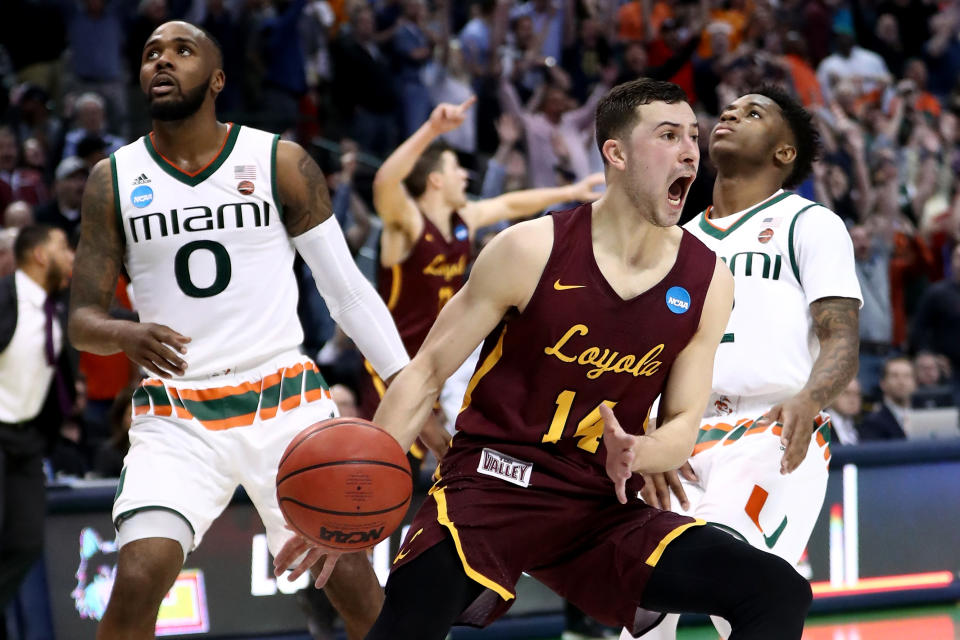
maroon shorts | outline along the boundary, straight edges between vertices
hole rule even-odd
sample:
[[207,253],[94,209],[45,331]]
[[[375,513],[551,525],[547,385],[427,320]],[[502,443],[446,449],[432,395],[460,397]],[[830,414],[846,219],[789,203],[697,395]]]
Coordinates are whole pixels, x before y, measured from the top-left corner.
[[452,537],[467,576],[499,595],[490,606],[471,606],[457,622],[484,627],[507,611],[515,598],[515,584],[525,571],[597,620],[608,625],[632,628],[647,580],[667,544],[686,529],[704,522],[651,507],[635,497],[625,505],[618,503],[611,484],[609,495],[593,493],[578,496],[576,484],[570,484],[570,491],[556,491],[558,478],[552,478],[549,490],[538,486],[535,465],[530,486],[524,487],[476,472],[482,451],[459,453],[455,471],[445,458],[443,474],[416,515],[392,567],[396,570],[448,536]]

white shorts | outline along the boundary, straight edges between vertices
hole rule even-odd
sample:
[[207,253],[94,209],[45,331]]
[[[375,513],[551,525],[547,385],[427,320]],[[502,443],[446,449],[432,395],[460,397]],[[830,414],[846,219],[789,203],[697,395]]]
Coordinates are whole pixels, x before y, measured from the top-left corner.
[[306,426],[337,416],[337,409],[315,364],[297,351],[275,357],[255,369],[198,380],[177,382],[146,379],[133,395],[133,419],[130,431],[130,448],[124,463],[113,510],[115,524],[140,511],[159,508],[177,513],[189,524],[193,532],[193,549],[230,501],[237,486],[242,485],[257,510],[266,529],[268,546],[276,554],[290,535],[277,503],[275,481],[278,463],[288,443]]
[[755,425],[765,410],[703,420],[693,455],[689,460],[698,480],[695,484],[681,479],[691,507],[685,512],[674,499],[671,509],[697,517],[726,529],[758,548],[773,553],[794,565],[799,561],[815,524],[824,500],[828,475],[830,424],[826,413],[818,416],[806,457],[798,468],[788,475],[780,475],[780,467],[783,451],[780,442],[781,427],[777,424]]

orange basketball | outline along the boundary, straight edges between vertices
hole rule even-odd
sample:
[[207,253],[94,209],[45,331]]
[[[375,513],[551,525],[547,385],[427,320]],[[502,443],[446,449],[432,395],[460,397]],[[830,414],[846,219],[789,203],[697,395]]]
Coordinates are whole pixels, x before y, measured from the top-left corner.
[[351,551],[366,549],[389,537],[405,516],[412,494],[412,477],[405,453],[395,439],[373,423],[359,418],[335,418],[319,422],[305,429],[290,442],[279,463],[276,481],[278,503],[285,518],[292,528],[307,538],[329,547]]

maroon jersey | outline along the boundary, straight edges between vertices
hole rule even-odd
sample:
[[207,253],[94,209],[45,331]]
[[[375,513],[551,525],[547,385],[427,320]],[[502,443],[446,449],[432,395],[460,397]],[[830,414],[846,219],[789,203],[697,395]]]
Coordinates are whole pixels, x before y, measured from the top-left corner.
[[421,215],[424,225],[421,234],[404,261],[389,268],[380,267],[378,279],[379,292],[387,304],[409,355],[413,357],[421,346],[441,309],[464,284],[466,269],[470,253],[469,229],[460,216],[454,211],[451,221],[452,238],[448,243],[438,229],[426,216]]
[[[489,446],[501,454],[532,463],[531,485],[562,490],[576,486],[578,491],[594,491],[612,495],[612,484],[605,472],[605,450],[599,445],[603,427],[598,408],[602,402],[613,408],[626,432],[641,435],[653,400],[662,392],[673,362],[698,330],[702,306],[715,269],[716,254],[684,230],[675,264],[659,283],[632,299],[623,300],[606,281],[595,260],[591,239],[592,207],[587,205],[554,215],[554,238],[552,251],[536,289],[523,313],[509,312],[485,341],[477,369],[464,395],[464,407],[456,422],[458,433],[440,471],[464,468],[458,462],[461,452],[473,458],[478,449]],[[479,472],[489,463],[491,473],[507,468],[499,457],[482,455]],[[637,474],[628,489],[639,489],[641,480]]]
[[[448,536],[452,539],[467,576],[489,589],[458,618],[461,623],[487,625],[512,604],[517,580],[526,571],[602,623],[633,628],[637,621],[637,605],[666,545],[688,528],[704,522],[649,506],[636,496],[642,482],[636,473],[628,484],[628,504],[619,504],[606,472],[599,404],[612,405],[626,431],[641,434],[652,402],[662,390],[674,360],[697,331],[704,300],[716,265],[716,255],[684,230],[675,264],[661,282],[631,300],[622,300],[604,278],[593,257],[590,204],[554,216],[554,247],[526,310],[509,312],[485,342],[478,367],[468,387],[451,448],[443,458],[438,479],[416,517],[394,563],[394,569],[412,561]],[[614,580],[583,580],[585,575],[616,576]]]

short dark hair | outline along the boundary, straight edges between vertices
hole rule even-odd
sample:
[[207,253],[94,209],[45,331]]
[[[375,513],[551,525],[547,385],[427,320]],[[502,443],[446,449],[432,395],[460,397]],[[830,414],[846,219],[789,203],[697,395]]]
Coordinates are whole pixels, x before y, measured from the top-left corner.
[[636,125],[640,118],[637,107],[655,102],[664,102],[670,104],[686,101],[687,97],[683,89],[673,83],[644,78],[640,78],[618,85],[609,91],[598,103],[596,111],[596,141],[602,157],[602,148],[606,140],[622,137]]
[[20,229],[14,243],[14,254],[17,265],[21,267],[27,263],[31,252],[37,247],[47,242],[52,231],[53,227],[43,224],[35,224],[26,226]]
[[888,374],[890,365],[899,362],[907,363],[913,370],[914,366],[913,361],[908,357],[904,355],[895,355],[885,359],[883,363],[882,374],[881,379],[885,379]]
[[819,133],[814,125],[812,116],[797,99],[782,88],[775,85],[762,85],[748,93],[765,96],[776,103],[779,107],[783,116],[795,139],[797,154],[791,171],[784,181],[784,186],[788,188],[794,188],[803,182],[812,171],[812,165],[819,155],[820,147]]
[[439,169],[443,152],[452,151],[451,147],[442,141],[435,141],[419,157],[410,173],[404,180],[404,184],[411,197],[418,198],[426,191],[427,180],[430,173]]
[[217,38],[207,29],[199,25],[194,25],[206,38],[213,46],[215,51],[218,68],[223,69],[224,63],[223,47]]

